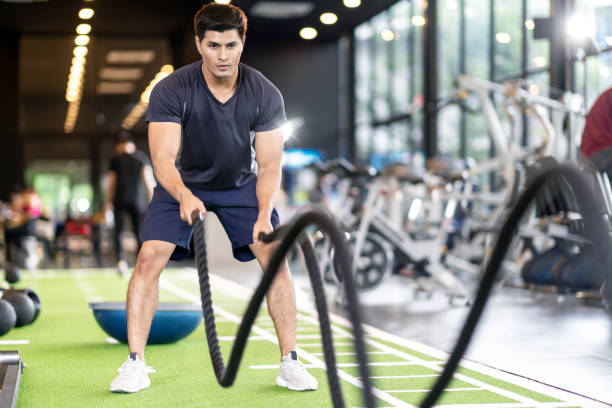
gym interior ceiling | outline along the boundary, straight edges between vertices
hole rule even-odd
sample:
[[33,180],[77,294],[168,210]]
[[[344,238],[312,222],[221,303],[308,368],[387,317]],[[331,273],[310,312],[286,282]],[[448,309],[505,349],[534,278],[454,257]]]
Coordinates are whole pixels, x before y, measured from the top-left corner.
[[[153,2],[145,0],[112,1],[58,0],[0,0],[0,31],[17,32],[20,38],[19,63],[20,122],[19,133],[26,139],[44,141],[78,138],[95,133],[111,135],[119,130],[122,122],[139,99],[142,92],[163,64],[181,65],[198,57],[190,42],[192,31],[192,17],[201,5],[210,2],[201,0],[161,0]],[[344,7],[341,1],[315,0],[306,1],[284,0],[236,0],[231,3],[244,9],[249,18],[248,43],[261,46],[304,42],[298,34],[302,26],[313,26],[319,28],[318,42],[333,41],[352,28],[393,4],[396,0],[364,1],[360,7],[351,9]],[[67,106],[66,97],[66,86],[74,46],[75,28],[80,22],[77,13],[83,7],[92,7],[96,15],[89,21],[92,26],[80,112],[74,131],[68,134],[63,130]],[[106,60],[108,53],[114,50],[152,50],[155,56],[149,62],[131,66],[138,69],[138,77],[128,89],[120,93],[100,94],[101,70],[109,66]],[[338,24],[324,27],[319,21],[319,15],[327,11],[335,12],[339,16]],[[270,18],[268,13],[288,12],[306,10],[306,15]],[[141,119],[134,128],[135,132],[145,134],[145,124]]]

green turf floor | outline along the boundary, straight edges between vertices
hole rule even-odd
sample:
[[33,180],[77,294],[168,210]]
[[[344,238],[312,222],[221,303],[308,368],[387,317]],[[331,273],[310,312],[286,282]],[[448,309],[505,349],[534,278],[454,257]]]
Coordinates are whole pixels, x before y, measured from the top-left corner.
[[[108,270],[27,272],[19,286],[35,288],[42,300],[43,307],[40,317],[33,325],[14,329],[0,340],[29,340],[27,345],[1,345],[4,350],[19,349],[26,365],[21,382],[17,408],[56,407],[177,407],[330,407],[331,403],[325,372],[321,365],[324,360],[315,314],[309,309],[300,309],[298,315],[298,344],[301,359],[320,384],[319,391],[298,393],[274,386],[279,356],[272,323],[265,310],[261,311],[247,347],[236,382],[232,388],[224,389],[217,384],[212,368],[202,327],[180,342],[169,345],[152,345],[147,348],[147,364],[158,370],[150,375],[152,387],[139,393],[130,395],[109,393],[109,385],[128,352],[126,345],[108,343],[106,334],[98,327],[88,306],[89,301],[124,301],[127,282]],[[394,340],[375,331],[367,331],[368,350],[376,388],[378,407],[416,406],[426,393],[443,367],[444,359],[438,354]],[[566,407],[577,406],[559,398],[559,393],[535,383],[531,386],[483,371],[464,366],[457,374],[438,404],[454,406],[511,407]],[[244,293],[219,285],[213,280],[213,300],[215,304],[222,350],[227,361],[235,332],[248,299]],[[340,319],[335,319],[333,326],[337,357],[347,407],[363,407],[358,381],[359,373],[354,361],[350,327]],[[160,301],[198,301],[195,271],[191,269],[165,270],[160,290]]]

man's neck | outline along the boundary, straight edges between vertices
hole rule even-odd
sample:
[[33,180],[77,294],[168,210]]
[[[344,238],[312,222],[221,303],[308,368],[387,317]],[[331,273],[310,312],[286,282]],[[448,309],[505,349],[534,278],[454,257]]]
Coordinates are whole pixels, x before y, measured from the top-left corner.
[[234,91],[237,85],[238,70],[230,77],[224,77],[220,78],[215,76],[206,70],[203,63],[201,66],[201,71],[206,82],[209,88],[221,91]]

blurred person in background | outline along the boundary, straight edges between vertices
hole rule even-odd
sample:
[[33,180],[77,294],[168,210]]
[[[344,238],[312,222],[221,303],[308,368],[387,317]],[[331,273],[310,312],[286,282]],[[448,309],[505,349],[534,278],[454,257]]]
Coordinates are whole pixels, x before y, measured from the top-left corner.
[[608,177],[612,178],[612,88],[609,88],[599,96],[592,106],[586,118],[585,126],[583,131],[580,149],[584,160],[588,162],[598,170],[607,172]]
[[113,210],[115,233],[115,243],[117,254],[117,264],[120,275],[125,275],[128,270],[128,266],[122,240],[122,235],[125,226],[124,222],[126,215],[130,217],[132,227],[140,249],[140,229],[145,207],[142,198],[142,186],[144,186],[148,200],[152,199],[153,189],[156,184],[151,166],[146,155],[137,149],[130,134],[122,131],[117,137],[115,143],[115,154],[109,165],[108,182],[104,203],[104,212]]
[[6,257],[7,263],[11,265],[15,263],[15,251],[20,248],[24,237],[35,235],[35,221],[40,217],[42,210],[42,206],[40,198],[32,186],[29,185],[24,188],[20,186],[15,186],[11,192],[8,211],[4,211],[3,221],[6,251]]

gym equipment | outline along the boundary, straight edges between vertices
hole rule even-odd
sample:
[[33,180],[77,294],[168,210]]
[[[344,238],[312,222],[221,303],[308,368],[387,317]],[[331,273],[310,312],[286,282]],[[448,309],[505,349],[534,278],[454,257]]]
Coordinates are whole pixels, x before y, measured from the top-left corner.
[[[303,251],[312,285],[320,323],[328,378],[334,407],[343,407],[344,403],[338,381],[333,345],[321,277],[310,240],[301,232],[308,226],[314,224],[323,232],[329,235],[339,261],[342,280],[346,292],[348,313],[351,321],[364,395],[364,405],[369,408],[375,406],[364,343],[358,300],[352,280],[350,257],[341,232],[335,227],[332,220],[321,212],[313,211],[300,215],[291,226],[278,227],[272,234],[260,238],[267,242],[282,238],[251,300],[237,333],[228,366],[224,365],[218,342],[210,291],[202,215],[196,211],[192,216],[194,227],[194,242],[209,351],[217,379],[221,386],[228,387],[233,384],[249,333],[263,299],[275,276],[280,264],[293,243],[298,240]],[[602,256],[600,260],[608,284],[612,278],[612,241],[606,225],[602,220],[593,194],[581,173],[571,165],[543,169],[525,189],[508,214],[497,236],[489,261],[486,266],[471,309],[452,352],[434,386],[421,403],[420,407],[429,408],[434,405],[451,380],[470,342],[502,265],[507,251],[513,241],[521,220],[543,184],[552,178],[562,176],[574,191],[582,212],[585,226],[584,235]],[[612,292],[606,284],[601,292],[606,296],[605,302],[609,305],[612,300]]]
[[31,323],[36,317],[36,308],[33,300],[24,293],[19,291],[9,289],[3,292],[2,299],[11,304],[15,311],[16,315],[16,320],[15,327],[20,327]]
[[[450,381],[471,340],[474,331],[483,311],[505,257],[507,251],[513,241],[518,225],[543,185],[551,179],[562,176],[575,192],[584,219],[585,231],[585,237],[595,244],[596,249],[601,255],[600,261],[602,267],[601,271],[607,274],[607,280],[612,279],[612,240],[609,234],[607,226],[602,221],[595,197],[584,177],[576,167],[568,165],[543,169],[525,189],[506,218],[498,235],[490,257],[479,286],[474,302],[456,343],[443,371],[430,392],[421,403],[421,407],[429,408],[433,406]],[[607,288],[605,302],[609,305],[612,301],[612,293]]]
[[0,377],[1,392],[0,393],[0,407],[5,408],[16,408],[18,393],[22,371],[23,371],[23,363],[19,353],[19,351],[0,351],[0,366],[5,369]]
[[[202,320],[202,312],[198,304],[169,303],[159,303],[152,322],[147,344],[165,344],[175,342],[189,335],[195,330]],[[122,343],[127,343],[127,325],[126,306],[125,302],[100,302],[96,303],[90,303],[90,307],[99,326],[110,336]]]
[[602,269],[604,264],[601,261],[602,255],[597,252],[598,247],[588,246],[582,247],[579,253],[562,261],[555,266],[553,273],[553,279],[558,287],[562,290],[574,292],[577,291],[597,291],[602,287],[606,271]]
[[34,317],[30,323],[33,323],[38,317],[40,313],[42,305],[40,299],[38,295],[33,289],[27,288],[22,290],[17,290],[18,292],[22,292],[26,294],[33,302],[35,307],[35,313]]
[[522,269],[521,273],[525,283],[539,285],[550,285],[554,284],[553,271],[557,264],[572,256],[573,252],[568,248],[557,243],[558,244],[548,250],[534,256],[534,258],[527,262]]
[[[354,270],[354,277],[356,285],[360,289],[372,289],[379,285],[387,275],[391,273],[394,266],[394,254],[390,244],[381,236],[375,233],[369,233],[365,238],[362,249],[357,259]],[[334,256],[334,270],[337,277],[341,270],[338,263],[339,261]],[[348,242],[350,252],[352,253],[354,247],[355,239],[353,234]]]
[[18,267],[13,264],[7,264],[5,267],[5,279],[9,284],[13,284],[18,282],[20,279],[20,272]]
[[261,235],[260,239],[269,242],[282,238],[267,267],[262,278],[251,299],[237,333],[227,367],[225,366],[219,347],[210,290],[206,252],[203,217],[197,210],[192,213],[194,243],[203,311],[209,350],[216,377],[221,386],[228,387],[232,385],[235,379],[248,336],[262,302],[283,260],[294,242],[298,241],[302,250],[313,289],[320,324],[326,367],[326,371],[334,407],[345,407],[337,371],[332,336],[322,280],[312,244],[303,231],[307,226],[316,225],[320,231],[326,234],[332,243],[342,271],[341,276],[347,300],[349,318],[351,321],[365,404],[369,408],[375,406],[369,370],[357,296],[350,271],[350,258],[344,242],[344,237],[327,215],[319,211],[310,211],[299,216],[292,225],[278,228],[268,236]]
[[14,288],[8,289],[0,288],[0,292],[4,293],[9,290],[24,294],[31,299],[34,304],[35,312],[34,317],[29,324],[33,323],[38,317],[40,313],[42,307],[40,299],[38,295],[34,290],[29,288],[23,289],[12,289]]
[[[455,298],[469,299],[469,292],[464,283],[460,280],[443,265],[441,261],[442,250],[447,237],[441,228],[439,234],[431,238],[416,240],[401,229],[383,212],[384,197],[381,193],[384,187],[383,181],[379,178],[372,182],[363,206],[361,218],[351,234],[355,241],[352,258],[354,272],[361,266],[364,255],[364,246],[366,242],[371,234],[376,234],[381,237],[395,250],[408,260],[408,263],[424,271],[418,271],[416,282],[424,288],[428,286],[424,280],[430,279],[438,283],[449,297],[451,301]],[[368,283],[369,279],[361,281]]]
[[0,299],[0,336],[1,336],[9,332],[15,325],[17,318],[17,316],[13,307],[10,303],[5,300]]

